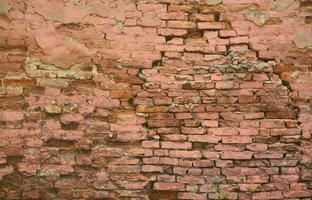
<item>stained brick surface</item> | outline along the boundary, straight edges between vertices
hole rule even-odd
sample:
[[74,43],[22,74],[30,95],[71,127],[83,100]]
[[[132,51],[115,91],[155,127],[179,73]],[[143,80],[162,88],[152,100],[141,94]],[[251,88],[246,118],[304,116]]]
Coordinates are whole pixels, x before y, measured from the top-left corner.
[[312,198],[312,110],[312,57],[312,2],[308,0],[107,0],[0,0],[0,199],[105,199],[196,200],[219,199],[264,200],[268,199],[307,200]]

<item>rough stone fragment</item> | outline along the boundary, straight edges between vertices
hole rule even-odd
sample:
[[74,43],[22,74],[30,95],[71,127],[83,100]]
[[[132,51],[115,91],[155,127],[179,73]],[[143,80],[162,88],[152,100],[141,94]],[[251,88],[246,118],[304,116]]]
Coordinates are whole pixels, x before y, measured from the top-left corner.
[[58,105],[48,105],[44,107],[45,111],[50,114],[60,114],[62,111],[61,107]]
[[295,0],[276,0],[278,1],[274,1],[274,3],[276,6],[276,10],[281,11],[282,11],[288,8],[291,4],[295,2]]
[[310,48],[311,50],[312,46],[312,36],[311,38],[312,32],[308,32],[306,33],[295,33],[294,38],[293,36],[293,40],[295,44],[298,48]]
[[222,2],[222,0],[205,0],[206,4],[207,5],[211,6],[221,4]]
[[247,11],[244,15],[245,18],[250,21],[259,26],[265,24],[266,20],[268,20],[268,16],[262,11],[256,10],[252,11]]

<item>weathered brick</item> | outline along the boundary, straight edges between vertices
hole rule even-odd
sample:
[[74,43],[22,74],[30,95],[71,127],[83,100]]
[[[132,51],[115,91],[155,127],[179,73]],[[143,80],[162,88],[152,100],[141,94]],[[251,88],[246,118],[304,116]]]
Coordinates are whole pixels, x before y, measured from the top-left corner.
[[273,175],[272,180],[275,182],[291,182],[296,181],[300,178],[299,177],[298,175]]
[[160,160],[160,164],[167,165],[178,165],[178,159],[166,157],[161,157]]
[[161,147],[165,149],[190,149],[192,148],[192,144],[189,142],[172,142],[162,141],[161,143]]
[[138,173],[140,171],[139,166],[131,165],[108,165],[108,172],[115,173]]
[[274,191],[270,192],[262,192],[253,194],[252,198],[253,200],[268,199],[283,199],[283,197],[282,192],[278,191]]
[[238,152],[234,152],[224,151],[226,152],[222,152],[221,157],[222,159],[226,159],[241,160],[247,160],[251,159],[251,158],[253,154],[253,152],[249,151]]
[[188,12],[192,13],[196,11],[197,9],[195,5],[185,5],[173,4],[169,6],[169,11],[174,12]]
[[203,184],[205,183],[205,179],[200,177],[190,176],[177,176],[177,182],[181,183],[194,184]]
[[3,86],[7,87],[8,86],[35,86],[36,84],[36,80],[32,79],[4,79],[2,83],[3,85]]
[[179,125],[179,121],[173,120],[148,120],[148,126],[151,127],[178,127]]
[[142,171],[145,172],[157,172],[161,173],[163,172],[163,168],[161,166],[153,165],[143,165],[142,167]]
[[229,27],[228,23],[224,22],[199,22],[197,23],[198,29],[213,30],[227,29]]
[[[166,29],[158,29],[158,34],[165,36],[182,36],[187,34],[187,30],[182,29],[178,29],[168,28]],[[173,24],[172,26],[174,26]]]
[[196,160],[198,161],[194,161],[193,164],[194,167],[212,167],[214,166],[214,162],[211,160]]
[[170,157],[183,158],[201,158],[202,156],[201,152],[199,151],[189,151],[177,150],[175,151],[173,150],[169,152],[170,156]]
[[297,115],[295,111],[293,112],[289,112],[285,111],[287,112],[267,112],[266,114],[266,118],[271,119],[296,119],[296,115]]
[[250,183],[267,183],[269,180],[269,176],[267,175],[254,175],[250,176],[247,176],[247,182]]
[[232,144],[236,144],[234,143],[241,144],[252,143],[252,138],[248,136],[223,136],[222,139],[222,143],[228,144],[226,143]]
[[159,141],[143,141],[142,143],[142,147],[147,148],[159,148],[160,146]]
[[207,194],[203,193],[196,193],[186,192],[182,192],[184,193],[179,193],[178,198],[181,199],[187,199],[206,200],[207,198]]
[[181,132],[185,134],[191,134],[189,135],[195,134],[195,135],[199,134],[203,134],[207,131],[205,129],[201,128],[194,128],[182,127]]
[[186,21],[168,21],[167,23],[167,27],[169,28],[184,29],[192,29],[196,27],[196,24],[194,22]]
[[40,79],[38,80],[37,81],[37,85],[41,87],[47,87],[58,88],[63,89],[69,87],[69,85],[68,81],[60,79]]
[[191,135],[189,136],[188,137],[188,141],[194,142],[209,143],[215,144],[219,142],[221,139],[222,138],[218,136],[204,135]]
[[291,191],[284,191],[283,193],[286,198],[307,198],[312,196],[312,192],[307,190],[295,190]]
[[154,184],[154,189],[157,190],[167,190],[180,191],[184,191],[185,187],[186,186],[182,183],[166,183],[158,182]]
[[4,121],[11,122],[24,120],[24,115],[23,113],[15,112],[4,112],[0,113],[0,121],[6,122]]

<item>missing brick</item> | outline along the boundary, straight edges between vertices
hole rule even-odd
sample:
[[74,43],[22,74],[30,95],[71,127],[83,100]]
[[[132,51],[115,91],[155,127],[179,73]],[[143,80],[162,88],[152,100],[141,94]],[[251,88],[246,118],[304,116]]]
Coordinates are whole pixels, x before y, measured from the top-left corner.
[[188,32],[187,37],[190,38],[194,39],[199,38],[203,38],[204,32],[203,30],[195,29],[192,29],[188,30]]

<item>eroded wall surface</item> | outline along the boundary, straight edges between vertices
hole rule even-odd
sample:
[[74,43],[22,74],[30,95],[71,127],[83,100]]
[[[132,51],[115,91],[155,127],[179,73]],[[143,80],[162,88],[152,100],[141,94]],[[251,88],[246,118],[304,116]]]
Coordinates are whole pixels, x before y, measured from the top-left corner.
[[312,145],[311,141],[312,123],[311,101],[312,93],[312,1],[306,0],[73,0],[0,0],[0,199],[142,199],[159,200],[192,199],[196,200],[217,199],[250,199],[254,200],[277,199],[312,199]]

